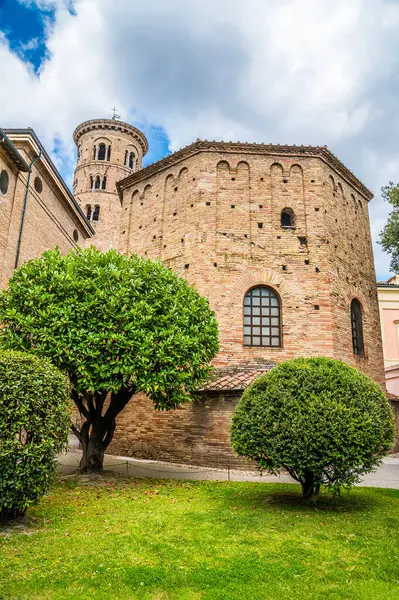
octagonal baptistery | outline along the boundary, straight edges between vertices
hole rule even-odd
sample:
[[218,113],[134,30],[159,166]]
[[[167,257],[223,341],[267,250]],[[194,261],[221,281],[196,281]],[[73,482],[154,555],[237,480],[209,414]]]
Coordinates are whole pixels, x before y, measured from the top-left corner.
[[220,351],[214,362],[216,371],[213,379],[201,392],[201,400],[172,413],[154,413],[147,399],[132,404],[120,419],[119,432],[113,446],[115,451],[202,464],[239,463],[229,449],[229,419],[242,391],[254,378],[274,364],[297,356],[327,356],[343,360],[361,370],[383,385],[384,373],[376,288],[368,210],[371,193],[326,147],[305,147],[197,141],[193,144],[129,176],[117,184],[122,203],[121,250],[159,259],[189,281],[202,294],[208,297],[218,319],[220,334]]
[[73,134],[74,141],[77,146],[77,163],[74,174],[73,191],[76,199],[94,228],[96,233],[90,242],[98,248],[105,251],[111,248],[118,248],[120,243],[121,221],[122,208],[115,183],[142,168],[142,159],[148,149],[148,143],[143,133],[136,128],[127,123],[113,119],[93,119],[82,123],[76,128]]

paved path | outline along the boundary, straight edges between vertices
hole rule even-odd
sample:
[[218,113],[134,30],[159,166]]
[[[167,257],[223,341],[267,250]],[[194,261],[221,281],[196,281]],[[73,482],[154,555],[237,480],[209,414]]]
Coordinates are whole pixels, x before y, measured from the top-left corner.
[[[256,472],[251,471],[245,472],[233,470],[208,468],[146,460],[142,460],[126,457],[106,455],[104,462],[105,469],[126,476],[177,479],[202,480],[220,480],[286,483],[296,483],[289,475],[283,474],[278,476],[266,475],[261,476]],[[360,485],[370,487],[392,488],[399,489],[399,458],[386,457],[376,472],[365,475]],[[71,474],[75,472],[80,461],[81,453],[75,449],[66,454],[59,457],[58,471],[65,474]]]

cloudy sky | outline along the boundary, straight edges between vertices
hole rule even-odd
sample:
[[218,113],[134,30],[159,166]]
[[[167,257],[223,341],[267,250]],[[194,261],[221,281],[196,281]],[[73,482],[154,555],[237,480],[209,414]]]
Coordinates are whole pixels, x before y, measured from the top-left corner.
[[39,0],[0,0],[0,125],[4,127],[33,127],[54,158],[67,182],[71,182],[75,151],[71,136],[76,125],[86,119],[112,116],[111,108],[116,105],[121,118],[142,128],[149,139],[151,149],[146,164],[198,138],[326,145],[374,191],[375,197],[370,207],[378,279],[386,279],[389,274],[389,259],[376,242],[389,212],[389,206],[380,198],[380,187],[390,181],[399,182],[399,0]]

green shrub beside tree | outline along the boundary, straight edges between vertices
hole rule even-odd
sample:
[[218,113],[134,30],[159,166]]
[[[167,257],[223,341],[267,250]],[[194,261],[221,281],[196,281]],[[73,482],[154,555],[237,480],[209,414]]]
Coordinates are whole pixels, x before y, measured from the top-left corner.
[[67,446],[69,426],[70,391],[66,377],[47,361],[26,353],[7,351],[0,351],[0,522],[23,515],[29,506],[37,503],[48,488],[55,470],[55,456]]
[[0,342],[3,347],[31,352],[47,358],[71,379],[73,399],[83,418],[83,426],[72,428],[83,446],[81,470],[93,471],[102,469],[104,453],[114,435],[117,416],[137,392],[145,392],[153,401],[156,409],[172,409],[192,399],[191,393],[208,378],[211,368],[209,363],[218,350],[217,321],[207,302],[186,281],[160,263],[134,256],[126,256],[111,250],[106,253],[91,248],[64,256],[57,250],[46,252],[41,258],[27,262],[14,272],[7,289],[0,296]]
[[349,488],[359,480],[360,476],[373,470],[392,445],[394,437],[393,414],[388,401],[378,384],[362,373],[342,362],[326,358],[298,358],[281,364],[256,380],[244,393],[233,416],[231,431],[232,446],[239,455],[254,460],[260,468],[275,473],[282,467],[301,484],[304,499],[313,501],[317,499],[321,484],[338,492],[341,487]]

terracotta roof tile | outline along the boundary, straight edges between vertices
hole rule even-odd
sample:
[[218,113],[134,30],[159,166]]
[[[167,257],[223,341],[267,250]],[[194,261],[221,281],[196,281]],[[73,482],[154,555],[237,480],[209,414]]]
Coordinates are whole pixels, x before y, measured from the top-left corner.
[[198,391],[242,391],[252,383],[256,378],[270,370],[275,364],[270,362],[256,365],[246,365],[239,367],[233,367],[222,369],[215,369],[213,376],[206,384],[201,387]]

